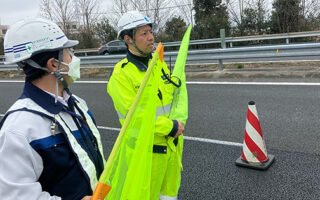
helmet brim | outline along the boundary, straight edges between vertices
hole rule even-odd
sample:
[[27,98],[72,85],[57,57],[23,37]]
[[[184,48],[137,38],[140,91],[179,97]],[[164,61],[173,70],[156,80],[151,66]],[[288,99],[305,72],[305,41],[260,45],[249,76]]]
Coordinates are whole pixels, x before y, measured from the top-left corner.
[[68,40],[63,46],[63,48],[70,48],[79,44],[79,41],[77,40]]

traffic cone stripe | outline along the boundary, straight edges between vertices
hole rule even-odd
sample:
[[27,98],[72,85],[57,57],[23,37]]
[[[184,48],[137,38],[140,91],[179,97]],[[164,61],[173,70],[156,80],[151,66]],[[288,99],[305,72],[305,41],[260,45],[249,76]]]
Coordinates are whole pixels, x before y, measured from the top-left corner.
[[256,131],[257,132],[258,132],[261,137],[263,137],[262,134],[261,128],[260,125],[259,120],[256,113],[254,115],[254,111],[256,111],[256,109],[253,109],[249,107],[248,110],[247,117],[247,121],[249,121],[251,125]]
[[248,135],[252,141],[264,151],[263,147],[264,145],[263,139],[260,134],[256,131],[257,130],[253,128],[251,124],[247,121],[246,125],[245,134],[246,135]]
[[260,162],[251,152],[248,148],[245,142],[244,141],[243,148],[242,156],[246,158],[244,159],[246,162],[255,163],[260,163]]
[[[256,157],[258,161],[263,162],[267,160],[268,159],[266,153],[258,146],[257,145],[249,136],[246,131],[245,134],[244,138],[245,142],[245,146],[249,149],[249,154],[250,154],[254,157]],[[247,157],[248,157],[247,153],[245,150],[246,156]]]

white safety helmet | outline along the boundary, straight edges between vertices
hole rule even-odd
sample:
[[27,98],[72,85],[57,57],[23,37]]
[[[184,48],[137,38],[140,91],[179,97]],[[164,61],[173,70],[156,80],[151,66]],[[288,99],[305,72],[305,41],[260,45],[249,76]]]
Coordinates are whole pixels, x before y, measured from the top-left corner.
[[20,21],[14,24],[7,32],[5,36],[4,42],[5,64],[17,63],[28,59],[32,56],[39,53],[49,51],[55,51],[61,49],[68,48],[77,45],[79,42],[75,40],[69,40],[63,32],[58,26],[58,25],[48,20],[43,19],[39,18],[29,19]]
[[153,24],[150,19],[146,16],[142,14],[138,11],[129,11],[124,14],[123,15],[118,22],[118,39],[123,39],[121,38],[120,37],[121,33],[126,30],[135,29],[142,26],[150,24],[151,25]]

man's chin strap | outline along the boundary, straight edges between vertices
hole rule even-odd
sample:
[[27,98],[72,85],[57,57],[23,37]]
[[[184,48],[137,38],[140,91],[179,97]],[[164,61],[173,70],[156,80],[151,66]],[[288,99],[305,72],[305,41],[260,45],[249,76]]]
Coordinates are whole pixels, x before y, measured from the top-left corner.
[[63,55],[63,49],[61,49],[60,51],[59,49],[59,54],[58,59],[59,57],[58,69],[57,71],[53,73],[55,75],[56,79],[56,94],[57,96],[58,86],[58,78],[61,81],[64,87],[64,89],[70,96],[71,94],[71,93],[68,87],[68,85],[66,81],[62,76],[60,72],[66,68],[64,68],[60,69],[61,63],[62,63]]

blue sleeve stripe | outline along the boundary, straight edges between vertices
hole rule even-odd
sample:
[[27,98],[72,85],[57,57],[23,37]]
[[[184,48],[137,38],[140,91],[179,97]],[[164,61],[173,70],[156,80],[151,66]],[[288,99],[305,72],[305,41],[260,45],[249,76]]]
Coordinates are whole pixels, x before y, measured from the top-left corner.
[[[54,135],[40,139],[32,141],[30,144],[34,150],[45,149],[47,149],[55,145],[61,144],[66,142],[66,140],[63,135],[64,134],[61,133]],[[72,133],[75,137],[77,140],[82,139],[82,138],[81,134],[79,130],[75,130],[77,131],[72,131]]]
[[53,136],[51,136],[44,138],[32,141],[30,144],[34,150],[47,149],[55,145],[65,143],[66,141],[62,133],[61,133]]

